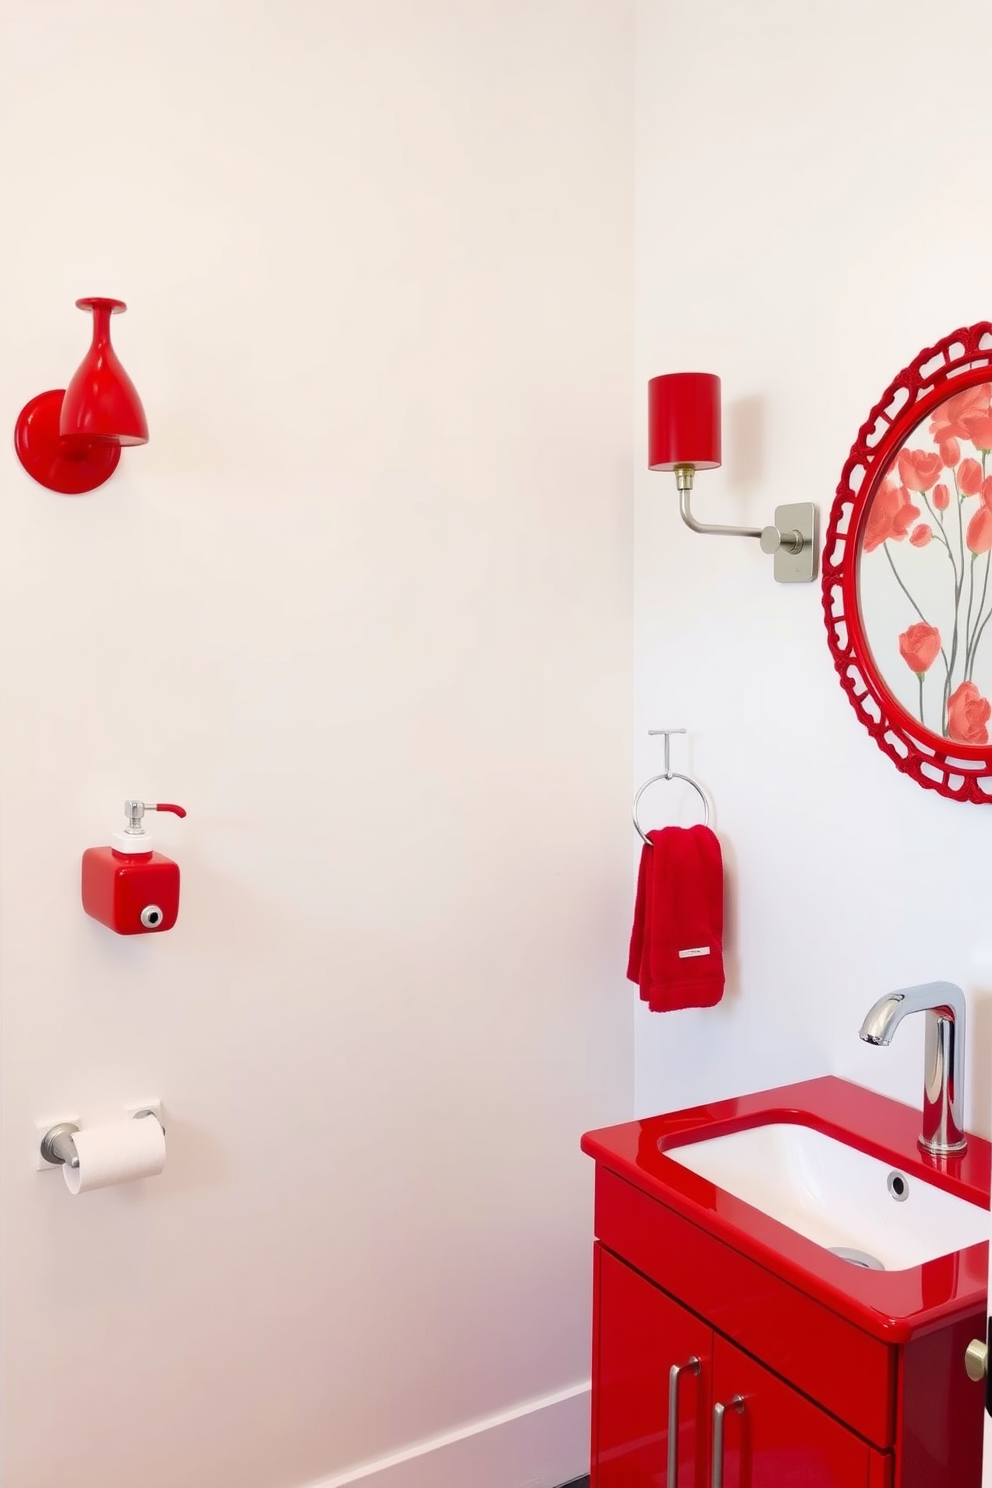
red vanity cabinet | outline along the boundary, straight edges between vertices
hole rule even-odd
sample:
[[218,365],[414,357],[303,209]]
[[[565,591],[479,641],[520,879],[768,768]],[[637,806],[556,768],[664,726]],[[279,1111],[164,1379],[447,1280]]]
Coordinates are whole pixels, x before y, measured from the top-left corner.
[[799,1120],[886,1161],[910,1179],[932,1182],[983,1208],[989,1203],[992,1145],[972,1135],[966,1155],[936,1165],[917,1148],[918,1112],[832,1076],[586,1133],[581,1147],[596,1162],[591,1488],[875,1488],[981,1488],[984,1388],[967,1377],[964,1350],[986,1331],[989,1246],[981,1243],[902,1270],[866,1271],[849,1264],[701,1177],[666,1154],[679,1143],[761,1122]]
[[[595,1347],[593,1389],[593,1452],[591,1488],[708,1488],[716,1481],[728,1488],[890,1488],[892,1456],[877,1450],[795,1390],[599,1244],[595,1264]],[[724,1406],[722,1438],[716,1427],[716,1406]],[[677,1390],[672,1389],[671,1369],[678,1370]],[[715,1453],[719,1456],[719,1473],[714,1477]],[[672,1464],[672,1432],[675,1436],[675,1458]]]
[[[725,1488],[827,1488],[891,1488],[892,1454],[879,1452],[718,1334],[714,1340],[712,1393],[714,1409],[719,1402],[725,1406],[724,1437],[720,1454]],[[740,1415],[729,1404],[739,1397],[744,1401]],[[709,1488],[710,1478],[699,1478],[700,1488]]]
[[677,1385],[677,1482],[685,1488],[710,1482],[704,1471],[708,1457],[709,1391],[712,1355],[712,1332],[702,1321],[597,1244],[595,1263],[594,1300],[596,1327],[593,1438],[593,1488],[657,1488],[668,1460],[671,1368],[680,1369]]

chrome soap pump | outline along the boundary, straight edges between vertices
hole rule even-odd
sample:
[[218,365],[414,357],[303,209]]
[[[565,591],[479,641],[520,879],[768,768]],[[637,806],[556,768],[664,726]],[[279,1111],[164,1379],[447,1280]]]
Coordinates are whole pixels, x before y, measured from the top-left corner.
[[180,869],[172,859],[153,850],[153,839],[142,824],[146,810],[168,811],[185,818],[185,809],[173,803],[147,803],[130,799],[124,802],[127,824],[122,832],[113,833],[111,846],[86,849],[82,859],[82,905],[87,914],[121,935],[145,934],[171,929],[177,921],[179,908]]

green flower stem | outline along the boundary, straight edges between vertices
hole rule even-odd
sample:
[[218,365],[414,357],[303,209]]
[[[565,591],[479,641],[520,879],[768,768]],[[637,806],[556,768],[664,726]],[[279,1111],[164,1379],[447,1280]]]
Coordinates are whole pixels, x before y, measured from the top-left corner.
[[[897,583],[922,622],[934,629],[921,610],[896,569],[889,547],[889,543],[887,539],[883,545],[883,549]],[[945,667],[945,672],[949,673],[949,664],[946,652],[942,643],[941,648],[941,654]]]
[[[971,680],[977,655],[978,639],[984,626],[982,619],[989,584],[990,568],[992,561],[992,549],[986,555],[986,564],[982,591],[975,623],[974,633],[970,640],[966,656],[965,680]],[[986,623],[989,616],[985,616]]]
[[977,649],[983,633],[990,619],[992,619],[992,609],[988,613],[977,629],[973,645],[973,654],[977,655]]
[[926,493],[920,493],[931,517],[933,525],[932,529],[937,537],[944,545],[954,573],[955,583],[957,580],[957,565],[945,530],[943,512],[937,513],[931,504]]
[[905,585],[896,568],[889,547],[888,538],[882,546],[897,582],[921,621],[926,624],[930,623]]
[[972,553],[969,569],[969,595],[965,628],[965,679],[967,675],[968,656],[971,648],[971,635],[974,592],[974,571],[977,554]]
[[954,597],[954,625],[952,637],[950,663],[945,680],[942,721],[944,731],[946,735],[947,711],[952,685],[953,670],[956,664],[958,651],[960,602],[963,588],[965,547],[963,517],[963,497],[958,483],[957,468],[954,472],[954,484],[957,501],[958,530],[960,561],[960,570],[956,570],[956,579]]
[[[964,680],[971,680],[977,655],[978,640],[984,625],[982,618],[989,582],[989,567],[992,551],[986,557],[986,566],[981,596],[973,632],[970,623],[970,605],[969,609],[969,631],[967,639]],[[983,484],[985,479],[988,451],[980,450]],[[972,564],[972,571],[974,567],[974,554]]]

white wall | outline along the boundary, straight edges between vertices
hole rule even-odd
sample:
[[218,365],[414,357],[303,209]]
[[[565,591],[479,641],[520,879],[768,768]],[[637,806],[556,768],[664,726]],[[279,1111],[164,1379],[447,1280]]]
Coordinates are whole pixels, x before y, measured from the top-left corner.
[[[832,668],[817,585],[779,587],[755,541],[694,536],[679,521],[673,478],[646,471],[644,410],[649,376],[685,367],[723,376],[725,465],[697,481],[700,518],[762,525],[781,501],[814,500],[825,522],[847,453],[866,414],[894,376],[923,347],[958,326],[988,318],[992,202],[987,187],[992,95],[967,81],[992,43],[992,11],[984,0],[956,0],[936,17],[924,0],[844,0],[814,8],[780,0],[639,0],[637,39],[636,769],[643,779],[661,758],[647,727],[686,725],[692,735],[678,762],[690,765],[712,793],[732,881],[728,994],[719,1009],[662,1016],[637,1012],[637,1106],[642,1111],[671,1108],[830,1070],[914,1104],[921,1099],[923,1019],[908,1020],[889,1049],[871,1049],[856,1038],[862,1016],[879,994],[902,985],[941,977],[962,983],[972,1004],[970,1124],[988,1132],[992,970],[988,812],[942,799],[903,778],[858,722]],[[659,820],[676,819],[690,820],[690,802],[656,796]]]
[[[609,0],[295,0],[291,1],[0,0],[5,419],[42,388],[64,385],[86,346],[77,295],[117,294],[130,302],[115,339],[147,405],[152,439],[91,497],[62,499],[33,484],[7,452],[0,501],[0,787],[2,791],[5,1488],[281,1488],[352,1476],[352,1467],[548,1408],[522,1458],[426,1452],[401,1480],[412,1488],[556,1483],[585,1467],[592,1170],[577,1148],[580,1131],[629,1114],[633,1024],[623,974],[629,907],[631,242],[633,172],[632,7]],[[181,923],[168,937],[122,941],[83,917],[77,898],[81,849],[108,840],[128,793],[182,801],[190,817],[160,827],[185,876]],[[71,1199],[57,1175],[31,1171],[33,1121],[74,1110],[93,1123],[150,1094],[165,1102],[170,1160],[161,1180]]]

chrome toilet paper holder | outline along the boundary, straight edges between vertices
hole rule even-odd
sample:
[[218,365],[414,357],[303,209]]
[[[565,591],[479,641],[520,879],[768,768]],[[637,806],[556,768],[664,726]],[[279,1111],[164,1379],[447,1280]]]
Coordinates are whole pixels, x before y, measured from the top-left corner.
[[79,1168],[79,1159],[73,1138],[80,1128],[75,1123],[60,1123],[49,1129],[44,1136],[41,1143],[41,1154],[45,1161],[52,1164],[64,1164],[72,1168]]
[[[76,1123],[64,1122],[52,1126],[43,1136],[40,1146],[41,1156],[47,1163],[55,1165],[64,1165],[72,1169],[79,1169],[79,1158],[74,1139],[80,1128]],[[131,1119],[151,1117],[157,1120],[164,1131],[164,1126],[157,1112],[149,1107],[132,1112]]]

